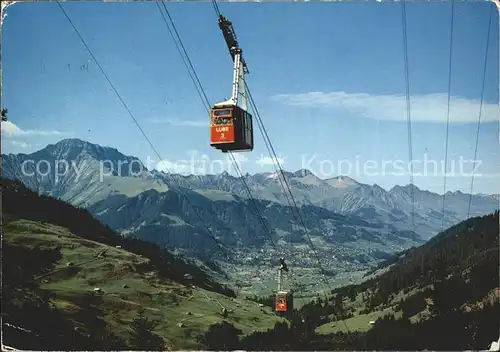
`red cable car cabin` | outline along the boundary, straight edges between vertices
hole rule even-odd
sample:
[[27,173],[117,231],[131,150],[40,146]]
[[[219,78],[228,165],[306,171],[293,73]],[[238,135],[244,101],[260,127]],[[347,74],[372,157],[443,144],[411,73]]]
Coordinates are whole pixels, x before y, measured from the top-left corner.
[[282,312],[287,312],[287,292],[283,291],[281,291],[277,293],[275,301],[275,311]]
[[233,151],[253,151],[253,133],[252,116],[240,107],[235,105],[217,105],[211,110],[210,123],[210,144],[211,146],[224,152]]

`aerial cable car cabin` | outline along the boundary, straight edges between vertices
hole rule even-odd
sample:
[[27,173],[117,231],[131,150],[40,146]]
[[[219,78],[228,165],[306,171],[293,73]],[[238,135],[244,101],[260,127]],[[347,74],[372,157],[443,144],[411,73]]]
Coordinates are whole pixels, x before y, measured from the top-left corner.
[[278,273],[278,288],[277,293],[275,297],[275,311],[280,313],[284,313],[293,311],[293,294],[291,291],[283,290],[282,287],[283,271],[288,272],[289,270],[285,263],[283,258],[280,258],[280,262],[281,264]]
[[[229,100],[217,103],[212,108],[210,114],[210,145],[215,148],[223,152],[236,151],[252,151],[254,146],[253,139],[253,127],[252,116],[247,110],[245,86],[245,73],[249,73],[245,62],[242,57],[242,51],[238,46],[231,22],[227,20],[224,16],[219,15],[219,26],[222,31],[233,60],[233,84],[232,95]],[[242,103],[238,106],[240,95]]]

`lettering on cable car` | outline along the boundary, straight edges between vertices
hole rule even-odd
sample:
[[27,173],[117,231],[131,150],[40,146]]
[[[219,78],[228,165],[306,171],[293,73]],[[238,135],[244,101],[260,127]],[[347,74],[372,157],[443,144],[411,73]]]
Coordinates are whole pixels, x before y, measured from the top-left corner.
[[235,134],[233,126],[229,125],[230,126],[217,126],[215,125],[211,127],[211,141],[217,143],[234,143],[235,138]]

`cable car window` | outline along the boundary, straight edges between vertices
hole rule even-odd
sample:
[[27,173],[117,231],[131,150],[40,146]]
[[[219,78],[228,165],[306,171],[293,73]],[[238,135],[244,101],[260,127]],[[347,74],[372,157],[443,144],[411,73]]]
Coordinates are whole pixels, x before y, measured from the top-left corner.
[[220,116],[231,115],[231,109],[225,109],[223,110],[214,110],[213,112],[213,116]]
[[213,124],[218,125],[226,125],[230,124],[231,120],[231,118],[229,117],[214,117],[213,120]]
[[246,139],[247,143],[252,144],[252,127],[253,129],[251,116],[249,113],[245,112],[245,129]]

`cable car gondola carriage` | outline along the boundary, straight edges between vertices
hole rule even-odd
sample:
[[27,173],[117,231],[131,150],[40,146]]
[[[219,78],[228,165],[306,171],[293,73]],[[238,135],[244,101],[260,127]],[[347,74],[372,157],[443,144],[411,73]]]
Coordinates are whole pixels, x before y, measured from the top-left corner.
[[[223,152],[234,151],[253,151],[253,127],[251,114],[247,112],[245,86],[245,80],[244,76],[248,71],[246,64],[242,57],[242,51],[238,46],[231,22],[227,20],[224,16],[220,15],[219,20],[219,24],[234,62],[233,71],[233,87],[231,99],[215,104],[212,108],[210,114],[210,145],[215,148]],[[240,95],[241,97],[241,106],[238,105]]]
[[229,101],[215,104],[211,111],[210,132],[210,136],[211,146],[223,152],[234,151],[253,151],[253,133],[252,116],[245,110]]
[[288,292],[284,291],[278,291],[277,295],[276,293],[275,311],[280,312],[286,312],[287,310],[287,296]]

